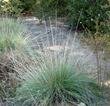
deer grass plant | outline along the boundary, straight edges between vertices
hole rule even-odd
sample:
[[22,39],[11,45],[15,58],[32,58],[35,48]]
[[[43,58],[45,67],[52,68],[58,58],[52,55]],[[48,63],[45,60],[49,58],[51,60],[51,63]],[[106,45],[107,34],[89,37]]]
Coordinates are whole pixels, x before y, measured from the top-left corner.
[[[95,77],[89,74],[88,74],[87,70],[88,70],[83,64],[82,66],[81,60],[82,56],[76,56],[75,51],[79,48],[75,47],[75,40],[71,38],[63,42],[58,44],[52,36],[52,45],[48,40],[44,42],[42,39],[42,48],[38,43],[39,48],[36,53],[35,53],[31,56],[34,57],[32,62],[28,63],[27,65],[23,65],[25,60],[25,58],[23,62],[19,62],[15,60],[15,68],[18,73],[18,77],[21,83],[20,84],[17,89],[15,99],[21,101],[23,106],[33,106],[31,105],[40,106],[59,106],[62,104],[69,104],[73,105],[78,104],[82,102],[88,106],[93,106],[93,104],[95,104],[99,102],[103,99],[101,93],[101,89],[99,85],[97,83]],[[52,47],[56,47],[61,49],[59,50],[51,50]],[[84,57],[86,62],[86,57]],[[21,57],[22,59],[23,60],[23,57]]]

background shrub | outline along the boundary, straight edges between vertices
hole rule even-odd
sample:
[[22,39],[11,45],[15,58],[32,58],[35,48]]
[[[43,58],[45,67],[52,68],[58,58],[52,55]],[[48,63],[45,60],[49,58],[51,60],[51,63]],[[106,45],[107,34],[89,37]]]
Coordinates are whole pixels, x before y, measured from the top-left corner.
[[109,14],[110,10],[109,1],[107,0],[101,0],[103,1],[97,0],[65,0],[45,0],[39,0],[41,1],[37,2],[35,9],[36,13],[36,16],[40,18],[44,17],[55,16],[60,16],[67,17],[67,24],[75,30],[75,29],[80,30],[88,30],[92,32],[96,32],[97,28],[96,29],[97,24],[96,26],[97,22],[99,27],[99,32],[104,33],[108,32],[109,30],[108,22],[109,20]]
[[14,15],[12,16],[18,17],[21,13],[23,9],[22,7],[22,3],[18,0],[10,0],[4,1],[6,0],[1,0],[0,4],[1,2],[0,9],[0,13],[3,14]]
[[22,6],[22,12],[30,12],[30,14],[33,10],[36,4],[37,0],[18,0],[21,2]]
[[47,19],[45,18],[51,17],[56,18],[56,16],[65,16],[67,11],[66,9],[68,1],[66,0],[45,0],[47,1],[43,0],[39,0],[38,2],[37,0],[34,10],[35,15],[40,19],[42,18]]
[[99,29],[100,32],[104,32],[105,31],[104,27],[107,27],[107,20],[109,20],[109,16],[108,13],[110,10],[109,4],[108,0],[100,0],[102,1],[98,0],[69,0],[68,3],[68,4],[67,8],[69,12],[68,13],[68,22],[71,27],[76,28],[77,26],[77,28],[82,30],[87,29],[93,32],[96,32],[97,28],[96,30],[96,24],[97,22],[100,28]]
[[0,3],[1,4],[0,7],[0,13],[3,14],[3,13],[15,16],[16,17],[20,16],[21,14],[22,13],[26,13],[24,12],[31,13],[36,3],[36,0],[30,0],[32,1],[28,0],[10,0],[4,1],[6,0],[1,0]]
[[[0,3],[1,5],[0,9],[1,11],[2,12],[10,14],[15,14],[13,15],[18,16],[22,13],[30,14],[31,13],[36,16],[40,19],[45,18],[45,19],[51,16],[56,18],[56,16],[60,17],[62,16],[67,18],[67,24],[75,30],[88,30],[92,32],[96,32],[97,30],[102,33],[105,33],[110,31],[109,28],[109,23],[110,17],[109,19],[110,9],[110,4],[108,0],[101,0],[103,1],[97,0],[78,0],[80,1],[74,0],[45,0],[47,1],[43,0],[10,0],[7,2],[2,0]],[[96,27],[98,26],[99,28]]]

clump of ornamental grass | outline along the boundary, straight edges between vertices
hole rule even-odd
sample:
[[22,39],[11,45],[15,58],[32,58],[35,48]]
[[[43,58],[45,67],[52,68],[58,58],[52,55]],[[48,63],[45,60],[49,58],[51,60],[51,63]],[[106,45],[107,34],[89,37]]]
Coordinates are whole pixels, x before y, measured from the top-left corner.
[[26,38],[25,33],[26,35],[26,29],[24,25],[22,24],[23,23],[15,19],[9,18],[0,18],[0,52],[4,52],[10,50],[14,50],[20,48],[24,48],[24,47],[26,44]]
[[1,17],[0,20],[0,58],[1,60],[0,65],[8,66],[7,65],[6,63],[9,61],[11,61],[11,57],[15,55],[12,54],[17,54],[17,52],[21,52],[24,51],[24,50],[28,44],[28,39],[27,30],[23,23],[18,20],[10,18],[4,17],[6,18]]
[[[52,36],[52,38],[49,42],[48,38],[47,41],[42,39],[42,44],[40,41],[40,46],[38,42],[37,42],[39,49],[33,55],[33,52],[29,58],[32,56],[33,61],[27,64],[23,65],[25,60],[24,61],[20,62],[19,62],[15,60],[15,66],[16,70],[18,73],[18,77],[21,83],[17,89],[16,94],[16,100],[17,100],[21,101],[23,106],[33,106],[31,105],[40,106],[51,106],[70,105],[76,105],[82,102],[88,106],[100,102],[102,99],[100,86],[97,84],[96,79],[93,75],[88,73],[89,68],[88,70],[85,66],[83,61],[82,63],[82,57],[85,62],[86,66],[86,57],[88,56],[82,56],[82,54],[75,54],[76,50],[79,50],[75,40],[71,38],[70,39],[66,39],[66,41],[62,40],[62,42],[58,43]],[[21,56],[22,60],[23,60],[23,56],[22,58]]]
[[[12,57],[13,59],[15,55],[16,57],[17,55],[17,53],[23,52],[26,47],[28,43],[28,39],[27,32],[26,28],[23,23],[19,20],[6,17],[1,17],[0,20],[0,90],[1,88],[0,93],[0,97],[3,97],[8,98],[11,94],[12,96],[12,92],[10,95],[10,92],[11,88],[15,88],[15,83],[14,85],[12,84],[13,82],[14,81],[13,76],[15,75],[13,63]],[[12,79],[13,81],[11,81]],[[13,90],[14,92],[14,89]]]

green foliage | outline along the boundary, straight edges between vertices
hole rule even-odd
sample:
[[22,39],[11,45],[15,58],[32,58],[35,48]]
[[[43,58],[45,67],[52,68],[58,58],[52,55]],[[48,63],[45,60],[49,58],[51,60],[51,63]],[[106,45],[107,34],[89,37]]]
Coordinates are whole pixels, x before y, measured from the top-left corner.
[[13,15],[17,17],[23,12],[28,12],[26,11],[31,12],[32,12],[33,9],[35,4],[36,4],[36,0],[30,0],[32,1],[28,0],[11,0],[7,1],[1,0],[3,1],[0,1],[1,6],[0,7],[0,13],[3,13],[1,14],[5,13],[11,15]]
[[21,2],[24,13],[25,11],[29,11],[32,12],[33,9],[36,3],[36,0],[18,0]]
[[2,0],[1,2],[0,9],[0,13],[3,14],[14,15],[12,16],[18,17],[21,13],[23,9],[22,6],[21,2],[18,0],[12,0],[6,1]]
[[37,17],[41,18],[43,17],[56,16],[56,13],[59,16],[67,16],[67,22],[73,29],[84,30],[90,30],[92,32],[96,32],[96,25],[98,19],[99,31],[102,33],[108,32],[109,30],[109,26],[106,24],[108,24],[109,16],[110,9],[109,2],[108,0],[101,0],[103,1],[97,0],[66,0],[41,0],[35,5],[37,5],[35,9],[37,16]]
[[38,17],[39,19],[51,17],[49,16],[62,16],[66,17],[67,15],[67,22],[71,28],[72,27],[73,29],[84,30],[90,30],[90,31],[95,33],[97,31],[96,24],[98,20],[99,32],[104,33],[108,32],[110,31],[109,26],[109,20],[110,8],[109,4],[110,4],[108,0],[101,0],[103,1],[97,0],[61,0],[25,0],[9,0],[8,2],[4,2],[3,0],[1,1],[0,2],[1,6],[0,9],[1,13],[14,14],[15,16],[19,16],[22,12],[32,13]]
[[21,48],[22,49],[24,48],[26,44],[25,38],[24,35],[23,37],[24,33],[26,33],[26,29],[22,23],[18,23],[20,22],[13,19],[5,18],[0,18],[0,52],[3,52],[17,49]]
[[56,15],[60,16],[64,16],[65,15],[67,11],[66,8],[67,4],[67,0],[45,0],[47,1],[43,0],[40,0],[36,2],[36,5],[34,10],[36,14],[37,17],[40,18],[45,17],[46,18],[52,16],[56,16]]
[[[107,25],[107,20],[109,20],[108,12],[110,11],[109,3],[108,0],[101,0],[103,1],[97,0],[69,0],[68,4],[68,8],[67,6],[69,12],[68,13],[68,22],[70,26],[74,28],[78,27],[78,29],[87,29],[93,32],[96,32],[97,28],[96,30],[96,24],[98,20],[98,24],[100,28],[99,30],[100,32],[104,32],[104,28],[102,27],[107,27],[106,23]],[[106,26],[104,26],[105,24]]]

